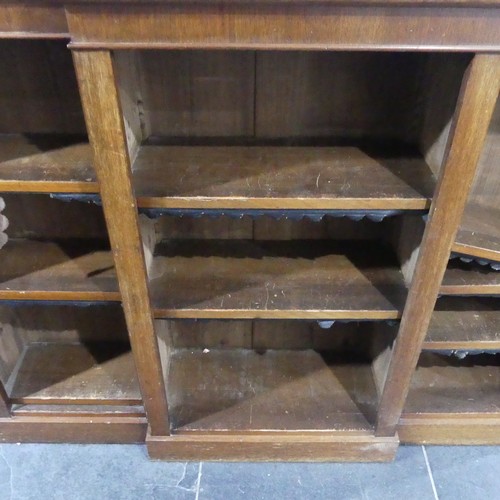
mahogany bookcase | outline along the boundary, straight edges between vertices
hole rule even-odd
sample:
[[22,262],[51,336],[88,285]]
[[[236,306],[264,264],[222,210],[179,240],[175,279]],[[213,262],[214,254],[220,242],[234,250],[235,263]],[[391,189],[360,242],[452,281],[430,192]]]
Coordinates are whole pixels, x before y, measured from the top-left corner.
[[151,458],[175,460],[385,461],[393,459],[399,443],[500,444],[500,171],[499,166],[500,4],[495,1],[374,0],[178,1],[90,0],[30,1],[0,5],[0,382],[0,441],[69,442],[146,442]]

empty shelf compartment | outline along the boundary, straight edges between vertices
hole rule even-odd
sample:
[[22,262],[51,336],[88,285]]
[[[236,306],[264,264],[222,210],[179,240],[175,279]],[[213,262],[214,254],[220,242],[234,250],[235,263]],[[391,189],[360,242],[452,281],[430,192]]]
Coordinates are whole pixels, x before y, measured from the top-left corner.
[[[81,407],[88,404],[87,413],[98,412],[96,408],[104,405],[131,406],[142,404],[137,378],[122,311],[119,306],[93,306],[79,308],[72,306],[38,306],[1,306],[2,335],[1,378],[10,401],[18,413],[28,413],[31,404],[32,412],[50,413],[46,406],[75,405]],[[118,408],[116,413],[124,413],[124,408]],[[44,408],[34,408],[40,405]]]
[[470,58],[466,55],[429,55],[418,53],[333,52],[323,51],[273,51],[159,50],[123,50],[115,54],[114,63],[132,165],[134,187],[139,207],[151,209],[186,210],[301,210],[424,211],[429,208],[443,156],[446,128],[453,114],[462,78]]
[[[172,430],[177,434],[210,432],[233,433],[251,433],[289,431],[300,431],[372,433],[377,407],[378,399],[372,364],[375,342],[374,323],[335,324],[331,329],[323,330],[315,322],[299,321],[201,321],[157,320]],[[186,345],[186,337],[189,333],[190,345]],[[390,332],[384,332],[383,336],[390,338]]]
[[427,336],[422,347],[427,350],[449,350],[482,351],[500,351],[500,298],[452,297],[444,297],[439,299],[432,317]]
[[24,194],[10,194],[3,197],[6,207],[2,214],[10,221],[5,233],[9,239],[0,252],[2,263],[0,270],[0,300],[95,301],[119,301],[120,297],[114,266],[101,207],[75,202],[70,203],[51,198],[46,195]]
[[0,126],[0,192],[9,192],[98,193],[98,188],[92,166],[91,151],[88,141],[72,58],[64,40],[0,40],[0,112],[2,119]]

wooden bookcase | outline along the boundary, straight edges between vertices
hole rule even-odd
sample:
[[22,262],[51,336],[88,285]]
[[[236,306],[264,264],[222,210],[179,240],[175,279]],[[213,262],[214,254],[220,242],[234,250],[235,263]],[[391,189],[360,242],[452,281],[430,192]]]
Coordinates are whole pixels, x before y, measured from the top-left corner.
[[0,441],[146,442],[152,458],[179,460],[312,460],[381,461],[392,459],[401,442],[498,443],[499,357],[499,252],[497,138],[500,65],[499,10],[493,1],[476,6],[405,1],[259,4],[181,4],[158,2],[68,0],[5,5],[0,8],[0,189],[3,206],[0,281]]

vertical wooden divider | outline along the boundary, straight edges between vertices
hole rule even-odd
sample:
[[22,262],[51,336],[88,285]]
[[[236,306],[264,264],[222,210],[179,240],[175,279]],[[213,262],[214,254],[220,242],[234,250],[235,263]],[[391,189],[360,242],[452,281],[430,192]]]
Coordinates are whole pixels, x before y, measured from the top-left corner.
[[149,293],[148,282],[136,204],[131,177],[131,166],[111,52],[103,50],[91,51],[74,50],[73,54],[90,142],[93,148],[95,169],[99,181],[101,197],[114,257],[124,309],[139,381],[150,428],[151,435],[170,435],[170,429],[165,388]]
[[380,403],[376,433],[379,437],[394,435],[408,393],[412,375],[416,367],[449,258],[481,153],[500,88],[500,56],[490,55],[475,55],[463,81],[457,108],[454,118],[442,167],[415,269],[400,327],[389,366]]

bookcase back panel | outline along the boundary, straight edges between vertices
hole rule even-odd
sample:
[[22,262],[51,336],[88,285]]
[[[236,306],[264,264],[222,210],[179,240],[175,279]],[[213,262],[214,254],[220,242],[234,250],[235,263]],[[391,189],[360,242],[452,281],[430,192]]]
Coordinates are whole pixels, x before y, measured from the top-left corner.
[[382,345],[387,346],[394,338],[397,328],[384,322],[380,323],[370,322],[329,323],[312,321],[283,320],[269,321],[264,320],[244,321],[227,321],[207,320],[203,321],[185,320],[157,320],[162,324],[158,329],[162,341],[170,343],[173,348],[252,349],[259,351],[270,349],[292,350],[313,349],[321,351],[326,350],[336,350],[369,357],[376,356]]
[[6,232],[9,238],[27,238],[48,240],[55,239],[92,239],[107,240],[107,232],[101,207],[92,203],[83,203],[76,201],[65,201],[53,198],[48,195],[26,194],[7,194],[3,196],[6,205],[3,214],[9,219],[9,226]]
[[[427,58],[426,54],[305,52],[285,52],[157,51],[141,51],[138,56],[135,70],[140,73],[137,108],[147,135],[168,137],[299,138],[386,138],[414,141],[422,118],[418,108],[418,96]],[[128,78],[135,78],[129,73]]]
[[182,217],[164,216],[156,219],[155,226],[157,240],[168,239],[241,239],[274,240],[311,239],[365,240],[382,239],[387,234],[386,223],[379,223],[366,219],[359,221],[355,221],[346,217],[333,217],[327,216],[318,221],[305,218],[297,220],[284,217],[276,218],[269,216],[254,218],[247,216],[241,218],[221,217]]
[[25,40],[0,40],[0,133],[12,134],[16,133],[37,134],[86,134],[85,126],[71,54],[67,47],[67,41]]

